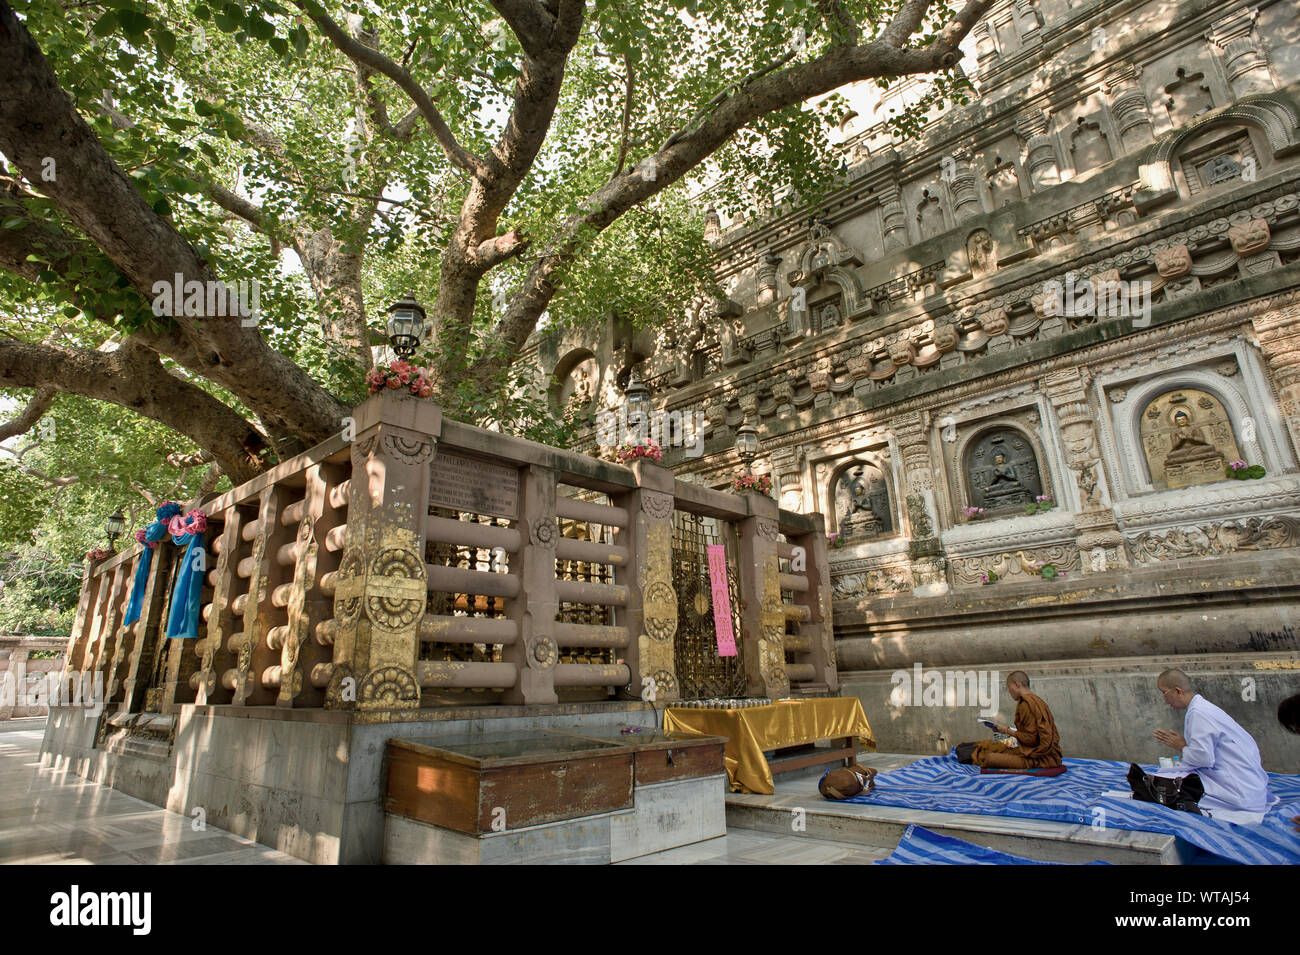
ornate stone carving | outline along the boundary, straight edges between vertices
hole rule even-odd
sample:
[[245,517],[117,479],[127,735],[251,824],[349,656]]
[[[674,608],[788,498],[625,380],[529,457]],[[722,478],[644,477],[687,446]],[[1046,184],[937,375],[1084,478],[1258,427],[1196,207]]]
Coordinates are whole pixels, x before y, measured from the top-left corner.
[[554,548],[557,535],[557,525],[554,518],[534,520],[531,524],[529,535],[530,542],[535,546],[546,548]]
[[946,324],[935,328],[933,335],[933,340],[936,348],[942,353],[946,353],[956,349],[959,339],[959,335],[956,327],[950,324]]
[[889,349],[889,355],[894,364],[900,366],[910,365],[915,360],[915,349],[912,343],[908,340],[904,339],[892,344]]
[[1007,331],[1009,324],[1007,313],[1004,308],[997,308],[982,313],[977,317],[981,328],[987,335],[992,336],[999,335]]
[[1233,249],[1242,257],[1250,256],[1267,250],[1271,240],[1271,235],[1268,223],[1263,219],[1253,219],[1248,222],[1240,225],[1233,226],[1228,229],[1228,236]]
[[358,703],[369,708],[413,708],[418,707],[420,695],[419,687],[414,675],[406,669],[394,666],[385,666],[373,670],[365,676],[358,688]]
[[997,270],[997,255],[991,234],[985,229],[977,229],[968,237],[966,246],[970,271],[976,279],[990,274]]
[[778,522],[769,519],[759,518],[755,522],[756,531],[760,539],[771,541],[779,541],[780,538]]
[[1226,463],[1240,457],[1229,417],[1217,397],[1196,389],[1176,389],[1158,396],[1148,403],[1142,414],[1140,436],[1153,486],[1160,488],[1178,488],[1224,480]]
[[671,519],[673,510],[673,496],[663,493],[643,490],[641,494],[642,508],[648,518],[658,521]]
[[906,501],[913,538],[928,538],[933,537],[933,530],[923,496],[919,494],[912,494],[907,496]]
[[1155,252],[1155,262],[1158,274],[1165,279],[1175,279],[1189,274],[1192,266],[1192,261],[1189,249],[1186,244],[1180,244]]
[[1130,546],[1135,558],[1140,563],[1219,555],[1241,550],[1258,550],[1294,547],[1300,545],[1300,522],[1290,517],[1275,516],[1180,527],[1140,534],[1131,539]]
[[366,615],[376,627],[396,631],[418,624],[426,608],[427,578],[423,560],[414,553],[393,546],[383,550],[372,560],[365,583],[365,605]]
[[548,670],[553,668],[558,660],[558,648],[554,640],[548,637],[541,637],[530,642],[527,654],[527,661],[530,668],[541,670]]
[[395,433],[390,431],[383,434],[383,446],[386,453],[401,463],[414,466],[426,464],[434,459],[436,452],[436,439],[432,438],[425,439],[419,436]]

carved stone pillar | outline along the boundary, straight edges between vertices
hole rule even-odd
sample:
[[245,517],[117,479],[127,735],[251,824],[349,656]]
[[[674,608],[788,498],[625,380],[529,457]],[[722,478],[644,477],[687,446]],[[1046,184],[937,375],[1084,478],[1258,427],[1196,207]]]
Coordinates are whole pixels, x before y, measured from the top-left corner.
[[674,479],[671,471],[647,461],[637,460],[632,465],[638,481],[638,488],[621,496],[617,503],[629,513],[630,555],[626,568],[616,568],[616,582],[628,587],[626,617],[631,641],[625,658],[631,674],[629,689],[636,695],[648,700],[647,691],[652,690],[655,702],[680,699],[680,688],[675,671],[674,639],[678,625],[677,597],[672,578],[673,493]]
[[[1076,543],[1080,551],[1081,570],[1086,574],[1127,567],[1128,561],[1123,538],[1115,515],[1106,498],[1095,427],[1096,416],[1087,401],[1087,377],[1077,369],[1068,369],[1044,379],[1043,386],[1056,412],[1060,428],[1060,436],[1068,467],[1074,475],[1078,492],[1079,506],[1074,515]],[[1058,493],[1058,505],[1065,504]]]
[[982,74],[997,65],[1000,60],[1000,54],[994,41],[989,23],[985,19],[976,23],[974,30],[976,41],[976,52],[978,69]]
[[1154,129],[1146,94],[1139,84],[1140,68],[1130,65],[1124,65],[1115,69],[1107,76],[1105,84],[1109,98],[1111,111],[1120,133],[1121,153],[1126,154],[1154,140]]
[[776,699],[789,696],[790,685],[786,671],[784,646],[785,614],[781,596],[778,547],[779,531],[779,510],[776,502],[761,494],[749,493],[744,495],[749,507],[749,516],[737,523],[739,581],[742,612],[742,634],[747,682],[746,695]]
[[882,190],[881,202],[884,250],[888,253],[906,248],[909,243],[906,227],[906,219],[897,185],[890,183],[886,191]]
[[1206,35],[1212,47],[1220,55],[1234,98],[1240,98],[1254,93],[1271,92],[1277,87],[1263,47],[1255,27],[1259,8],[1242,8],[1212,24]]
[[720,217],[716,209],[710,207],[706,213],[705,217],[704,232],[704,238],[706,242],[714,242],[721,236]]
[[894,432],[903,458],[906,477],[906,506],[911,532],[909,551],[915,596],[932,596],[945,594],[950,590],[946,577],[946,561],[938,534],[937,509],[935,505],[930,451],[928,443],[928,421],[925,415],[913,413],[894,422]]
[[983,212],[977,189],[975,172],[971,164],[971,156],[969,152],[961,152],[955,158],[956,162],[955,169],[949,184],[953,200],[953,213],[956,221],[961,222],[974,218]]
[[1035,192],[1059,184],[1061,178],[1056,148],[1047,132],[1048,122],[1046,114],[1040,110],[1029,110],[1021,114],[1016,124],[1017,133],[1025,142],[1025,151],[1024,167],[1028,170],[1031,187]]
[[441,430],[441,408],[415,398],[379,394],[355,408],[356,437],[352,449],[352,474],[349,488],[348,529],[334,587],[335,638],[333,671],[326,692],[326,707],[364,711],[411,710],[419,708],[420,688],[417,664],[420,628],[427,605],[428,582],[424,553],[424,529],[429,491],[429,463],[434,459]]
[[1037,12],[1034,8],[1032,0],[1013,0],[1018,31],[1022,44],[1026,47],[1041,44],[1042,40],[1040,25]]
[[829,554],[826,539],[825,517],[821,514],[815,513],[810,516],[814,525],[811,533],[789,538],[789,545],[802,551],[805,564],[802,570],[791,567],[792,573],[803,574],[808,581],[808,589],[801,594],[796,595],[796,603],[802,603],[809,608],[809,617],[799,623],[799,636],[809,640],[806,662],[814,666],[815,682],[823,682],[831,693],[838,691],[839,687],[833,638]]
[[758,288],[757,304],[761,306],[769,304],[776,300],[778,291],[777,278],[777,269],[782,260],[779,256],[768,254],[763,259],[758,268],[757,276]]
[[559,603],[556,587],[556,540],[559,535],[556,512],[556,474],[548,469],[529,466],[520,470],[520,514],[519,529],[522,539],[521,551],[517,554],[521,593],[509,603],[509,618],[518,625],[518,639],[503,650],[503,662],[515,664],[518,675],[515,685],[505,692],[503,703],[552,704],[558,701],[554,679],[559,653],[555,632]]
[[1257,340],[1268,366],[1279,400],[1280,408],[1292,442],[1293,451],[1300,455],[1300,305],[1291,304],[1252,318]]
[[770,456],[779,491],[779,506],[789,511],[800,512],[804,510],[803,491],[799,449],[792,447],[771,450]]

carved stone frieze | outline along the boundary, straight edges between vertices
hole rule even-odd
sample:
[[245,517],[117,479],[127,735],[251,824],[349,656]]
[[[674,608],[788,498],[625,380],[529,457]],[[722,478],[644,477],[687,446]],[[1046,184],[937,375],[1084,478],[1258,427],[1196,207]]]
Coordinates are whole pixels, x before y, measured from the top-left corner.
[[1237,551],[1287,548],[1300,546],[1300,521],[1293,517],[1273,516],[1189,525],[1142,533],[1130,539],[1130,547],[1136,561],[1142,563],[1229,554]]

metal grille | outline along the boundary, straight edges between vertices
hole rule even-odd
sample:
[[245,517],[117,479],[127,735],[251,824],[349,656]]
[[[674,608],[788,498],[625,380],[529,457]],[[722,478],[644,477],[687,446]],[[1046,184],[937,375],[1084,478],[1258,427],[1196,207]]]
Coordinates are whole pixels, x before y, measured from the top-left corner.
[[[614,567],[609,564],[563,559],[556,559],[556,579],[611,584],[615,582]],[[559,604],[557,620],[561,622],[589,625],[612,625],[614,621],[612,608],[605,605],[563,601]],[[613,544],[613,527],[584,521],[562,520],[561,531],[563,537],[587,541],[598,541],[608,544]],[[573,664],[611,664],[615,662],[615,649],[566,647],[561,650],[558,662]]]
[[[673,581],[678,600],[678,627],[675,638],[675,665],[683,699],[744,696],[746,684],[737,579],[735,573],[735,542],[717,520],[675,510],[672,558]],[[712,544],[726,544],[728,583],[737,656],[720,658],[717,647],[706,546]]]
[[[426,541],[425,560],[430,564],[489,572],[509,571],[509,557],[503,553],[495,553],[489,548]],[[431,592],[427,598],[426,613],[447,616],[465,616],[500,619],[506,616],[505,599],[480,594]],[[503,645],[481,643],[469,644],[422,641],[418,656],[420,660],[451,662],[501,662]],[[513,522],[504,519],[440,508],[431,508],[430,513],[436,516],[501,527],[511,527]],[[464,690],[446,688],[442,692],[460,693]]]

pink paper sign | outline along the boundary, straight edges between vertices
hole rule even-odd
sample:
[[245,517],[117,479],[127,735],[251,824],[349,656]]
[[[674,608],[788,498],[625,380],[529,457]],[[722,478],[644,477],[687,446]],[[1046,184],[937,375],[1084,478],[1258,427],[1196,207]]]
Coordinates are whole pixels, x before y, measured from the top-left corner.
[[725,545],[707,545],[707,551],[716,636],[719,656],[728,657],[737,655],[733,626],[726,566]]

